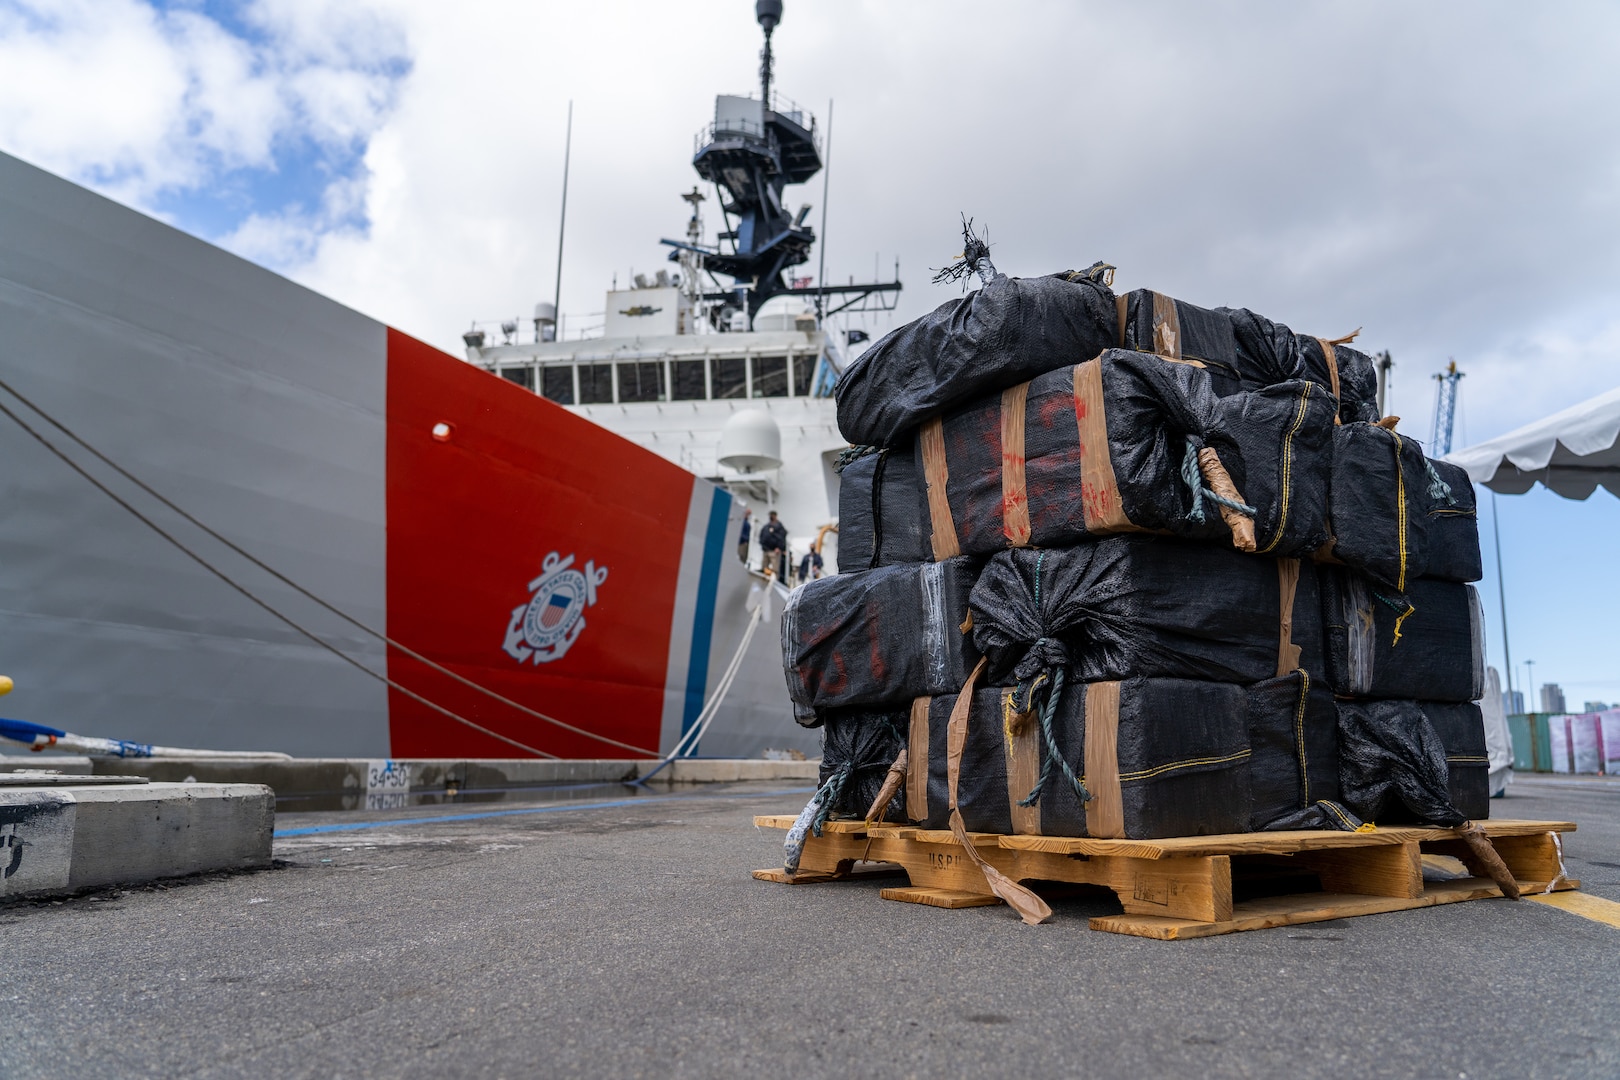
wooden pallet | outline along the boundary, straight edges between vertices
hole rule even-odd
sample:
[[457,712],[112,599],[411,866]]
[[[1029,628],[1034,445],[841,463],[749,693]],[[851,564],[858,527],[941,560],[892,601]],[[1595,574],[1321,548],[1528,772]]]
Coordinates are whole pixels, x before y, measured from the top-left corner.
[[[1144,840],[1109,840],[1018,835],[969,834],[970,841],[985,860],[1013,880],[1099,886],[1115,892],[1124,913],[1090,919],[1091,929],[1163,939],[1191,938],[1415,908],[1502,895],[1452,829],[1394,826],[1361,833],[1318,831],[1277,832]],[[833,820],[820,838],[809,838],[796,876],[779,869],[754,871],[755,879],[806,884],[850,877],[857,867],[905,872],[910,884],[881,889],[882,898],[947,908],[998,904],[982,873],[949,831]],[[1577,828],[1570,822],[1496,820],[1480,822],[1524,893],[1578,888],[1579,882],[1565,879],[1558,835]],[[1425,881],[1424,866],[1450,865],[1471,876]],[[792,816],[756,816],[757,826],[786,830],[794,823]]]

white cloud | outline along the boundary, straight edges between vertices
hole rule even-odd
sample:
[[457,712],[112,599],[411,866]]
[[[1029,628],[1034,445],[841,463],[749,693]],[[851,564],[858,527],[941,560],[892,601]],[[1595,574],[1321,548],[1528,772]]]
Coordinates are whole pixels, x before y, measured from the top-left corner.
[[203,189],[235,169],[275,169],[278,147],[301,140],[342,149],[374,133],[392,99],[403,41],[397,28],[367,5],[350,2],[299,3],[294,0],[255,0],[240,13],[260,34],[244,39],[195,9],[160,11],[136,0],[3,0],[0,4],[0,147],[146,209],[163,195]]

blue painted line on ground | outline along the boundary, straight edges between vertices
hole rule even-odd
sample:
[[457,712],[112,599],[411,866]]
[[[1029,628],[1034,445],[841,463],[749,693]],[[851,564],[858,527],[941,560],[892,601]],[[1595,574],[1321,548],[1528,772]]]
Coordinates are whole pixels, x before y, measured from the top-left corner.
[[488,819],[569,811],[591,810],[697,799],[742,799],[763,798],[783,795],[814,793],[815,788],[807,787],[758,792],[711,795],[672,795],[518,808],[507,810],[442,815],[431,817],[385,820],[298,827],[287,829],[276,828],[274,837],[290,837]]
[[722,556],[725,548],[732,498],[728,492],[715,488],[712,497],[705,538],[690,646],[686,688],[686,697],[681,726],[681,735],[685,735],[701,713],[706,695],[710,653]]

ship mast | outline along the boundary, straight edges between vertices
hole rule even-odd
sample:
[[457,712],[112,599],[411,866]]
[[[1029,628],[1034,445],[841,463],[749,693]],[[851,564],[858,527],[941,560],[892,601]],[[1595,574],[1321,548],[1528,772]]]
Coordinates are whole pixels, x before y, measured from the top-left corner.
[[733,286],[702,294],[715,327],[731,330],[734,315],[742,315],[748,329],[762,306],[776,296],[795,294],[811,299],[837,294],[852,297],[833,311],[848,309],[877,296],[876,308],[891,309],[900,281],[817,287],[788,281],[785,271],[808,262],[817,234],[804,224],[811,206],[789,211],[782,196],[787,185],[805,183],[824,167],[814,118],[806,110],[773,95],[774,61],[771,38],[782,17],[783,0],[756,0],[756,17],[765,34],[760,69],[761,99],[727,96],[717,98],[714,122],[699,135],[692,165],[700,177],[714,184],[725,226],[715,247],[694,240],[661,242],[676,249],[670,256],[672,262],[698,254],[704,271],[733,278]]

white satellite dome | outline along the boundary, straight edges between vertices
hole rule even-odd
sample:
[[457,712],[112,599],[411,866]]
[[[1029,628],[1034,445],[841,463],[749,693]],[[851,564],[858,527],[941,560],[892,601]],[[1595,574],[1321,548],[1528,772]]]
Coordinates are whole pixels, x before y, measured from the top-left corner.
[[781,464],[781,432],[775,421],[764,411],[751,409],[735,413],[724,425],[719,439],[718,460],[720,465],[740,472],[747,473],[778,468]]

